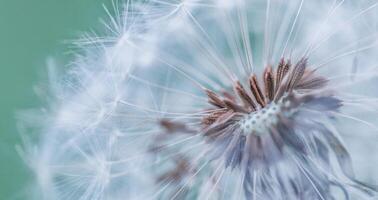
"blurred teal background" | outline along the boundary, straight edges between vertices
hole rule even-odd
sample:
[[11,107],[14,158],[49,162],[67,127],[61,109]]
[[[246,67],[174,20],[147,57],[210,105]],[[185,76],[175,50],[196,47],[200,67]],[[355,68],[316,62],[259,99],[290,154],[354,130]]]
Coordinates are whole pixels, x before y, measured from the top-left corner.
[[0,0],[0,170],[0,200],[27,199],[23,193],[25,187],[30,181],[32,176],[21,160],[15,149],[15,145],[20,143],[19,133],[17,132],[15,115],[17,111],[30,108],[37,108],[41,106],[41,102],[34,93],[33,86],[43,82],[43,77],[46,77],[45,72],[45,61],[48,56],[53,56],[57,57],[62,61],[66,57],[65,53],[69,51],[68,45],[64,44],[64,40],[75,39],[80,33],[100,26],[99,18],[106,16],[102,6],[106,1],[109,5],[110,0]]

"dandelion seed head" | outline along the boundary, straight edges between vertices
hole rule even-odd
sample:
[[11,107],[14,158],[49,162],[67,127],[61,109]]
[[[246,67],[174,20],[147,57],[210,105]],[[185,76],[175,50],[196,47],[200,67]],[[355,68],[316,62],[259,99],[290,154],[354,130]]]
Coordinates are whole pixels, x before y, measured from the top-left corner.
[[215,0],[151,0],[114,2],[113,9],[105,9],[109,19],[103,21],[105,29],[103,35],[97,33],[87,34],[74,42],[78,51],[67,72],[51,77],[53,98],[49,104],[47,118],[38,128],[42,133],[35,171],[48,199],[263,199],[291,200],[302,199],[373,199],[378,196],[374,185],[364,184],[359,179],[367,180],[370,176],[363,172],[370,167],[357,163],[367,159],[375,164],[373,156],[363,156],[357,143],[364,144],[369,139],[372,143],[377,111],[375,85],[378,46],[376,14],[378,3],[370,1],[317,1],[303,0],[287,1],[275,0],[261,1],[239,0],[235,1]]

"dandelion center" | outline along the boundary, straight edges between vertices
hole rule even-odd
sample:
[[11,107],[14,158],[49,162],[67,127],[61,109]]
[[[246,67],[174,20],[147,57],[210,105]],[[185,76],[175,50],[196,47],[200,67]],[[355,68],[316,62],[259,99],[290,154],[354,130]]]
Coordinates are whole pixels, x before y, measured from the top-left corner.
[[266,107],[253,113],[246,115],[244,119],[242,119],[239,123],[244,135],[253,134],[258,135],[256,136],[262,135],[268,131],[269,127],[274,125],[277,123],[278,119],[277,115],[280,113],[281,109],[280,105],[275,103],[271,103]]

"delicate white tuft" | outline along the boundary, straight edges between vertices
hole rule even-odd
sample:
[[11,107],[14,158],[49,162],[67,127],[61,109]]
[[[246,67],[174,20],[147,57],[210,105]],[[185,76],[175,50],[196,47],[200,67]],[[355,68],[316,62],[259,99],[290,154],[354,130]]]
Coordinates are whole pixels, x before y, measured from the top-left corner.
[[[105,9],[108,18],[103,20],[104,30],[85,34],[73,43],[76,48],[75,58],[65,67],[50,67],[49,89],[44,98],[47,103],[43,110],[22,116],[26,133],[39,132],[38,142],[26,142],[22,151],[23,157],[35,174],[41,195],[37,199],[61,200],[140,199],[257,199],[265,200],[328,199],[377,199],[378,162],[377,135],[378,103],[377,80],[378,58],[378,2],[371,0],[352,1],[348,0],[183,0],[113,1],[113,9]],[[286,97],[285,102],[274,99],[274,93]],[[289,67],[277,70],[284,60]],[[257,77],[254,84],[249,82],[256,73]],[[50,59],[50,65],[56,64]]]

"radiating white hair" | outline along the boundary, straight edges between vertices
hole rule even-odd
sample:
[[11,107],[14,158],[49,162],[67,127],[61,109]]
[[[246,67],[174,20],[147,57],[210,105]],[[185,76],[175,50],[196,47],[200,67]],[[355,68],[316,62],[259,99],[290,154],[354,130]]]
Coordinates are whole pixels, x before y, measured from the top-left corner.
[[32,117],[40,119],[41,123],[36,124],[41,136],[39,143],[24,145],[23,156],[35,173],[40,192],[39,199],[260,199],[376,199],[378,152],[376,145],[378,130],[377,78],[378,66],[378,2],[374,0],[147,0],[136,1],[128,0],[124,2],[115,2],[113,11],[106,10],[110,18],[104,21],[105,31],[101,34],[88,34],[73,43],[79,47],[75,58],[67,71],[54,74],[54,65],[50,69],[51,97],[44,116],[33,112]]

